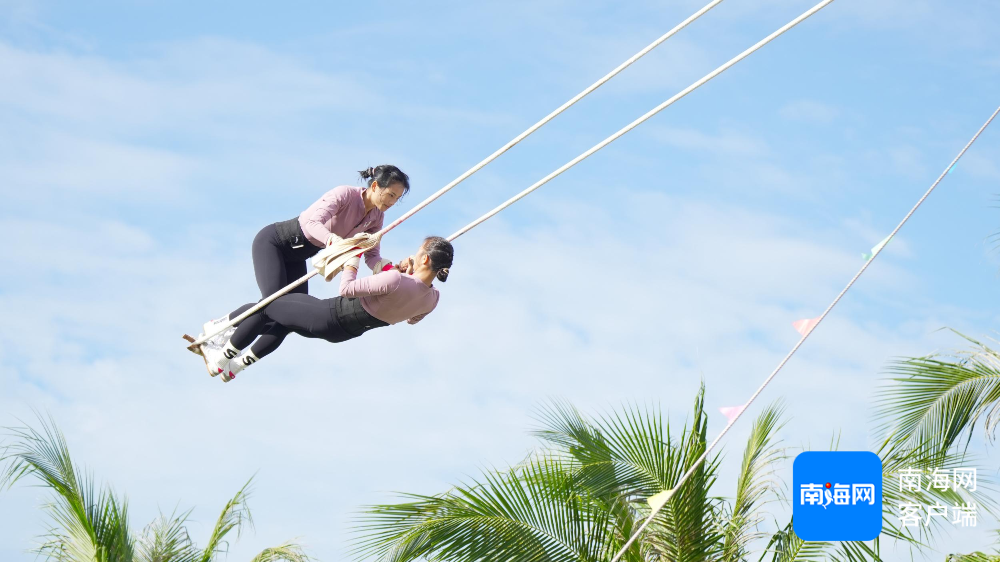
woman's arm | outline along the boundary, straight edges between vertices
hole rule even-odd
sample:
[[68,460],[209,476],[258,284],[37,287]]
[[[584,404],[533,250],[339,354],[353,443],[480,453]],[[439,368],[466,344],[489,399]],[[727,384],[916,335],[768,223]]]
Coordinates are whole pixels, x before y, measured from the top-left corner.
[[357,261],[353,266],[349,264],[345,266],[341,275],[340,296],[349,298],[356,297],[385,295],[396,289],[400,281],[400,274],[395,270],[383,275],[373,275],[357,280]]
[[304,232],[312,238],[320,242],[327,243],[332,232],[327,228],[327,223],[332,221],[341,207],[348,203],[348,198],[352,192],[345,188],[338,187],[328,192],[318,201],[310,207],[311,211],[306,214],[300,222]]
[[[384,260],[380,254],[380,243],[367,251],[364,255],[365,262],[374,273],[379,273],[393,268],[390,260]],[[384,222],[384,216],[364,232],[374,234],[382,229]]]

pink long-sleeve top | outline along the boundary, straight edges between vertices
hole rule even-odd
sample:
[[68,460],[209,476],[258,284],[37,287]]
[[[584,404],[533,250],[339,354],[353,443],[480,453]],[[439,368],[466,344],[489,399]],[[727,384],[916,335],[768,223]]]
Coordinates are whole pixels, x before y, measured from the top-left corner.
[[393,324],[406,320],[412,325],[418,322],[436,307],[440,294],[437,289],[410,275],[391,270],[366,277],[357,280],[357,271],[346,267],[341,275],[340,296],[345,297],[359,297],[363,308],[374,317],[389,324]]
[[[365,188],[354,186],[338,186],[325,194],[302,213],[299,217],[299,223],[306,238],[313,244],[321,248],[325,247],[328,237],[332,233],[342,238],[348,238],[360,232],[375,233],[383,228],[384,214],[376,206],[366,213],[362,196]],[[381,258],[380,245],[376,245],[365,253],[365,261],[372,270]]]

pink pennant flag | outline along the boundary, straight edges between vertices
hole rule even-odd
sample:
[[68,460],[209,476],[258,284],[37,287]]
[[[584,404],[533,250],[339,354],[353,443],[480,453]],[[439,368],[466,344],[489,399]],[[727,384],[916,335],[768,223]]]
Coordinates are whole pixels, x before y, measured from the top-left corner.
[[731,424],[734,420],[746,407],[744,404],[740,406],[724,407],[720,407],[719,410],[724,416],[726,416]]
[[818,323],[819,319],[818,317],[813,319],[803,319],[796,321],[792,323],[793,326],[801,335],[806,336]]

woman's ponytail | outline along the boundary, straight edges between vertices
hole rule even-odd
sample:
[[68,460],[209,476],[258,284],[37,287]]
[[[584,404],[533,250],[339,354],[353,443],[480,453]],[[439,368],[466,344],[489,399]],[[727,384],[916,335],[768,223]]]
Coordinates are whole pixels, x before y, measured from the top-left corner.
[[432,236],[425,239],[423,245],[423,249],[430,259],[430,265],[438,280],[445,282],[449,275],[453,260],[454,254],[454,249],[452,244],[447,239],[436,236]]
[[395,184],[399,184],[403,187],[403,196],[410,190],[409,177],[397,167],[393,165],[377,165],[358,172],[361,179],[366,181],[367,187],[370,187],[374,182],[378,182],[379,188],[387,188]]

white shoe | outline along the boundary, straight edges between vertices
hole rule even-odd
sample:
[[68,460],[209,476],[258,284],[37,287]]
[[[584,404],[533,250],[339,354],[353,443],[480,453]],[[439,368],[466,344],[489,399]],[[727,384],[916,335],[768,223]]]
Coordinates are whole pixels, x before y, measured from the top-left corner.
[[206,344],[223,350],[235,332],[237,328],[234,326],[228,328],[221,333],[209,339]]
[[[222,332],[211,337],[206,343],[211,346],[222,348],[235,331],[235,327],[231,326]],[[203,334],[213,333],[218,327],[228,322],[229,320],[228,315],[217,319],[206,322],[203,326]]]
[[240,372],[257,361],[247,353],[244,353],[239,356],[229,361],[221,373],[222,377],[221,377],[224,382],[230,382]]
[[207,344],[203,344],[198,347],[198,353],[202,356],[206,366],[206,368],[210,376],[216,376],[219,374],[217,368],[215,368],[209,363],[208,354],[210,349]]
[[231,357],[226,355],[225,350],[220,347],[204,345],[201,347],[208,371],[211,376],[216,376],[223,373],[228,367]]
[[203,325],[204,333],[208,333],[212,331],[215,327],[225,323],[229,321],[228,315],[215,319],[207,322]]

